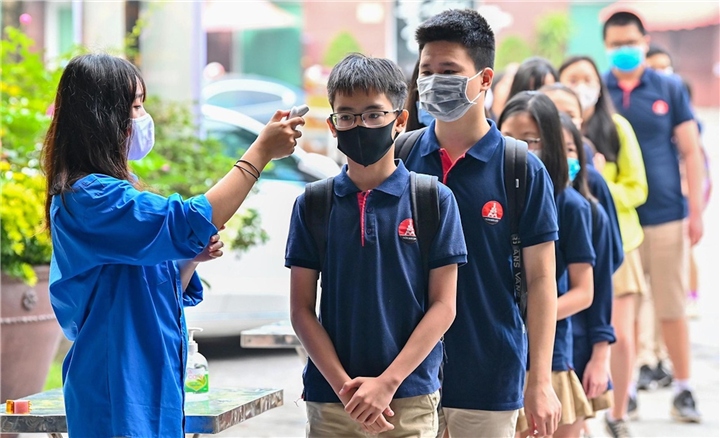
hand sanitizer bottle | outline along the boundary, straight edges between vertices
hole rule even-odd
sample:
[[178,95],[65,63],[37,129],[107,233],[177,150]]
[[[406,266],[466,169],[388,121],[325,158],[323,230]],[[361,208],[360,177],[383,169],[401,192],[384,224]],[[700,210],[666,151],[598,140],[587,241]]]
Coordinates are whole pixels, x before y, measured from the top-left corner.
[[188,354],[185,383],[185,393],[186,401],[202,401],[207,399],[209,388],[209,375],[207,359],[203,355],[198,352],[198,345],[194,338],[194,332],[203,330],[200,328],[189,328]]

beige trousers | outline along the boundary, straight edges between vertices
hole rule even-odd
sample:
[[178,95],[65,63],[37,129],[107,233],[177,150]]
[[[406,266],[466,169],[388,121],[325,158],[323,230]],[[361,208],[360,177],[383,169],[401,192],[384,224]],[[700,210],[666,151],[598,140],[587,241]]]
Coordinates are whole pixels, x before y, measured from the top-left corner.
[[352,437],[365,438],[369,437],[390,438],[435,438],[438,430],[438,416],[439,392],[415,397],[393,399],[390,405],[395,414],[387,420],[395,426],[394,430],[375,435],[364,432],[359,423],[353,420],[345,411],[342,403],[327,403],[307,402],[306,406],[308,421],[305,434],[309,438],[337,438]]

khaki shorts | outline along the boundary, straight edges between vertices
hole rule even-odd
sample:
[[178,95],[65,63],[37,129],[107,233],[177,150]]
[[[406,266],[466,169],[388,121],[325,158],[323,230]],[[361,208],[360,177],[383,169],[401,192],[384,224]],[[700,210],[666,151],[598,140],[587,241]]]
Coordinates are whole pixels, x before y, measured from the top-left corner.
[[[572,369],[567,371],[552,371],[552,386],[561,404],[562,414],[559,425],[569,425],[573,424],[577,421],[593,417],[595,412],[591,403],[587,398],[581,383],[575,372]],[[516,432],[524,432],[530,430],[524,412],[522,408],[518,417],[516,428]]]
[[482,437],[495,438],[513,438],[515,434],[515,427],[519,410],[505,411],[489,411],[468,409],[446,408],[441,408],[440,421],[437,438],[443,438],[445,430],[448,429],[450,438],[464,438],[469,437],[478,438]]
[[440,396],[438,391],[431,394],[413,397],[393,399],[390,405],[395,414],[387,420],[395,426],[394,430],[375,435],[364,432],[359,423],[353,420],[345,411],[342,403],[327,403],[307,402],[306,407],[308,422],[306,428],[306,436],[310,438],[371,437],[391,438],[398,437],[436,438],[438,427],[438,408]]
[[654,226],[644,226],[645,239],[639,248],[641,258],[641,262],[648,281],[657,318],[661,320],[677,320],[685,317],[686,296],[688,288],[688,281],[687,254],[689,250],[689,240],[686,233],[684,221],[676,221]]
[[640,253],[638,249],[634,249],[624,254],[624,261],[618,269],[613,275],[613,279],[614,297],[620,297],[629,294],[642,294],[646,293],[647,289]]

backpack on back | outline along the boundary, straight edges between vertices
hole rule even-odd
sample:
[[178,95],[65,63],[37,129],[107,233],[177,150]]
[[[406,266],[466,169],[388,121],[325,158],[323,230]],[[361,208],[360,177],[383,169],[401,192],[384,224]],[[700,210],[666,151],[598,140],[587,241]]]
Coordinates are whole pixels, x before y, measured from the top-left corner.
[[[527,177],[527,160],[528,146],[525,142],[505,136],[506,145],[504,160],[505,176],[504,181],[508,202],[507,209],[507,215],[510,221],[514,296],[522,317],[525,321],[527,312],[527,288],[526,279],[523,271],[522,252],[521,242],[519,234],[519,219],[525,205]],[[427,128],[427,127],[399,135],[395,142],[395,157],[406,161],[414,145]]]
[[[423,268],[426,276],[430,275],[428,270],[430,248],[437,232],[439,225],[439,202],[437,182],[438,177],[410,172],[410,189],[413,226],[421,253]],[[329,221],[333,197],[333,184],[334,176],[326,179],[307,184],[305,188],[305,207],[304,218],[316,245],[321,266],[324,264],[326,253]]]

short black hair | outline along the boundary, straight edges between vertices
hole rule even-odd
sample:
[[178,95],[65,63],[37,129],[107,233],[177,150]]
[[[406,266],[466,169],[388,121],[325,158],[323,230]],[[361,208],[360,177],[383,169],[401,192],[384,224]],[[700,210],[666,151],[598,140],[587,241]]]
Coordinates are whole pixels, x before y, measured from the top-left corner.
[[417,28],[415,35],[421,53],[427,43],[441,41],[456,42],[464,46],[468,54],[473,61],[477,71],[487,68],[493,68],[495,55],[495,37],[491,28],[483,16],[476,11],[469,9],[450,9],[442,12],[428,19]]
[[649,45],[648,50],[646,54],[646,58],[648,58],[656,55],[661,54],[668,56],[671,60],[671,64],[672,62],[672,58],[670,54],[667,50],[660,46],[658,45],[653,44]]
[[359,91],[367,93],[374,92],[385,94],[392,104],[394,109],[402,108],[408,92],[405,76],[397,64],[388,59],[369,57],[359,53],[351,53],[334,66],[328,78],[327,91],[330,105],[334,108],[334,102],[336,94],[352,95]]
[[522,62],[514,76],[512,84],[508,96],[508,100],[521,91],[532,91],[540,89],[544,84],[544,80],[549,73],[557,83],[559,80],[559,74],[549,60],[541,57],[531,57]]
[[603,39],[606,39],[607,29],[612,26],[625,26],[631,24],[635,24],[641,33],[642,35],[646,35],[646,31],[641,19],[640,20],[639,16],[631,12],[623,11],[613,13],[606,21],[603,26]]

